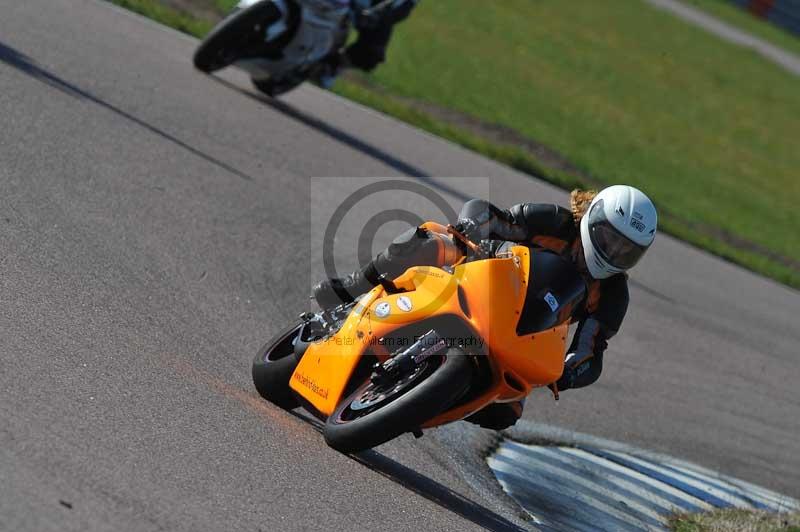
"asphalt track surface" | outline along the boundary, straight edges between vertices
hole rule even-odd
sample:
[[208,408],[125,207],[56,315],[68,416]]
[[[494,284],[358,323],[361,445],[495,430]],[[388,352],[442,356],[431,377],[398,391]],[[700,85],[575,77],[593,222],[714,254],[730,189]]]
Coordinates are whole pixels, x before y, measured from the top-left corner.
[[[33,0],[3,4],[0,24],[0,426],[0,530],[113,530],[512,529],[520,513],[486,478],[480,454],[491,442],[491,433],[458,424],[415,441],[408,436],[353,459],[328,449],[313,425],[261,401],[252,391],[248,365],[258,346],[303,309],[315,271],[307,259],[313,235],[314,176],[412,176],[456,205],[472,194],[487,195],[500,205],[525,200],[565,202],[566,193],[321,91],[305,87],[275,105],[253,95],[246,78],[233,70],[218,80],[195,73],[189,60],[196,41],[94,0]],[[608,351],[603,378],[589,389],[565,393],[557,405],[541,391],[528,400],[525,419],[570,428],[678,456],[796,497],[800,494],[800,399],[797,392],[800,294],[662,236],[632,279],[632,305],[622,331]],[[380,210],[397,206],[399,198],[385,195],[370,202]],[[431,176],[485,176],[459,186]],[[358,220],[343,227],[341,239],[358,236]],[[347,180],[324,180],[333,197]],[[375,245],[380,246],[398,226],[386,228]]]

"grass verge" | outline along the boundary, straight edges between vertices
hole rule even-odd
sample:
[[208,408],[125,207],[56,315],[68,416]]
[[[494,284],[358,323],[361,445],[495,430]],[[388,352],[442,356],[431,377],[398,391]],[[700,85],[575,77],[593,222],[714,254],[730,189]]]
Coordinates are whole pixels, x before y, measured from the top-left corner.
[[751,511],[739,509],[727,509],[704,513],[679,515],[672,518],[670,522],[671,529],[676,532],[775,532],[779,531],[788,532],[800,532],[800,513],[786,513],[778,514],[759,511]]
[[210,31],[216,21],[210,18],[202,18],[185,11],[173,7],[165,2],[154,0],[109,0],[113,3],[178,30],[196,37],[201,37]]
[[800,35],[795,35],[782,28],[762,19],[756,17],[727,0],[681,0],[686,3],[698,8],[722,20],[770,43],[800,56]]
[[[562,3],[507,0],[489,5],[479,0],[441,0],[421,3],[411,20],[399,27],[388,62],[371,76],[349,76],[337,83],[336,92],[533,175],[568,188],[626,182],[643,188],[657,202],[665,231],[734,262],[800,289],[800,232],[792,229],[800,226],[800,177],[800,150],[795,149],[800,132],[800,86],[797,79],[745,49],[733,46],[636,0],[618,0],[610,5],[592,0]],[[110,0],[198,37],[211,26],[211,20],[193,16],[192,5],[221,14],[232,0]],[[528,143],[493,138],[469,123],[502,127],[523,139],[534,139],[554,153],[569,154],[568,165],[555,165],[528,149]],[[719,0],[692,0],[703,4]]]

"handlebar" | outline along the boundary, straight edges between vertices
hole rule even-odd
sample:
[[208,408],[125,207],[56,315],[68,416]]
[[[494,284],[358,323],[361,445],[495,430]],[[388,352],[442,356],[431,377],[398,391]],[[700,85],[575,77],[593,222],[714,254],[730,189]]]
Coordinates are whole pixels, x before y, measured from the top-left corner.
[[471,251],[476,254],[480,254],[481,250],[479,245],[473,242],[465,235],[461,232],[454,226],[452,224],[448,224],[446,228],[449,234],[450,234],[457,240],[463,244]]

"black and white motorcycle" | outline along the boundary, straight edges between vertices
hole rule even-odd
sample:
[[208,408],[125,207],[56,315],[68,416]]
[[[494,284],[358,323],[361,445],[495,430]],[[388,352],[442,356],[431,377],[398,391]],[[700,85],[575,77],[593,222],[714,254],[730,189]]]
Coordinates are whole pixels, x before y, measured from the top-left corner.
[[395,0],[374,3],[366,0],[241,0],[233,12],[216,26],[203,40],[194,55],[194,65],[198,70],[209,73],[234,64],[249,73],[255,86],[264,93],[273,96],[289,91],[308,79],[326,86],[342,65],[340,52],[346,42],[350,29],[355,23],[359,25],[376,23],[385,11],[391,7]]

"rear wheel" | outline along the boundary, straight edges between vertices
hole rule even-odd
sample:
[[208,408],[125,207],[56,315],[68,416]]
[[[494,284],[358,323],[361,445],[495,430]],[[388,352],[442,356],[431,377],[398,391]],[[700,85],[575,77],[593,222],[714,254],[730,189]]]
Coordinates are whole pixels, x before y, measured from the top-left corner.
[[259,55],[263,53],[266,28],[281,19],[282,15],[279,9],[271,2],[259,2],[245,9],[235,11],[213,29],[202,42],[196,51],[194,57],[194,65],[198,70],[208,73],[227,67],[239,59],[252,55]]
[[303,325],[296,323],[281,332],[263,346],[255,357],[252,366],[252,377],[256,389],[262,397],[282,408],[287,409],[296,408],[298,404],[289,386],[289,381],[299,361],[295,353],[295,345]]
[[342,452],[356,452],[382,444],[404,433],[417,429],[424,423],[445,410],[465,393],[470,384],[472,373],[472,363],[462,350],[450,348],[444,356],[431,357],[418,364],[413,371],[388,384],[376,384],[368,380],[358,387],[353,393],[343,400],[327,420],[324,430],[325,441],[332,447]]

